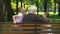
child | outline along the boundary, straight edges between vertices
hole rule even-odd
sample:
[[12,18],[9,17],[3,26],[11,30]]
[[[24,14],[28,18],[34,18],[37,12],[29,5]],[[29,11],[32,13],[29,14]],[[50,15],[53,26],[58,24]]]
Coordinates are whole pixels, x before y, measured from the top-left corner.
[[[26,11],[23,7],[20,11],[21,11],[21,13],[13,16],[13,21],[14,25],[11,25],[11,27],[10,32],[12,30],[16,31],[14,30],[21,30],[22,32],[22,30],[21,26],[22,28],[21,24],[20,26],[16,23],[22,23],[23,17],[25,14],[26,16]],[[19,29],[19,27],[20,27],[20,28]]]
[[23,19],[23,16],[26,15],[26,11],[23,7],[20,11],[21,11],[21,13],[17,15],[14,15],[13,18],[13,22],[16,23],[21,23]]

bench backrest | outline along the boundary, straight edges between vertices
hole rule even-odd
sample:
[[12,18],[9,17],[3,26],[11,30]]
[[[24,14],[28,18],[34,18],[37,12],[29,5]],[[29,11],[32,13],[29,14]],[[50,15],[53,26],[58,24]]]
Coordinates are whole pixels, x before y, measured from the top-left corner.
[[[60,24],[14,24],[16,25],[12,24],[2,24],[2,34],[40,34],[45,33],[43,34],[48,33],[60,33]],[[17,27],[17,25],[18,25],[18,26]]]

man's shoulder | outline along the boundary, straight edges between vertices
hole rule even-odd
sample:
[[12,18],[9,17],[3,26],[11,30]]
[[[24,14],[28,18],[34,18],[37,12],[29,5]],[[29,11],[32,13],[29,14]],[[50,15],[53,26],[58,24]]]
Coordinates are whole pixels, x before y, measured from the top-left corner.
[[31,15],[32,17],[32,15],[36,16],[36,14],[30,13],[26,15]]

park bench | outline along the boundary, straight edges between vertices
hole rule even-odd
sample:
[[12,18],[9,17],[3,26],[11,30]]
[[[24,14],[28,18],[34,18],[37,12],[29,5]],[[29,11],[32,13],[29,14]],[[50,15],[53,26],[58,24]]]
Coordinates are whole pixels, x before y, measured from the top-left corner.
[[18,31],[12,30],[15,29],[11,27],[15,24],[2,24],[2,34],[45,34],[49,33],[54,34],[60,34],[60,24],[52,23],[47,24],[49,23],[40,24],[36,24],[32,23],[33,24],[29,23],[31,24],[27,23],[29,24],[25,23],[27,24],[16,24],[14,25],[19,25],[19,28],[18,26],[16,30]]

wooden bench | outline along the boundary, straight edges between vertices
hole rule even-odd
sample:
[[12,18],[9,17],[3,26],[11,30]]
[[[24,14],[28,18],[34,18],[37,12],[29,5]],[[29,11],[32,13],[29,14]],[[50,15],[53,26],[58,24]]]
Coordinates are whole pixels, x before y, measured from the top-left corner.
[[11,27],[15,24],[12,24],[2,24],[2,34],[40,34],[51,33],[55,34],[60,33],[60,24],[54,24],[50,23],[52,24],[17,24],[15,25],[18,25],[17,30],[17,31],[14,30],[13,32],[12,29],[15,29]]

